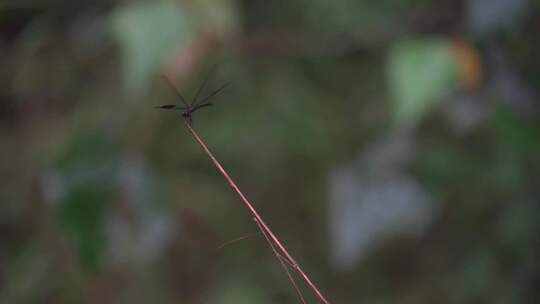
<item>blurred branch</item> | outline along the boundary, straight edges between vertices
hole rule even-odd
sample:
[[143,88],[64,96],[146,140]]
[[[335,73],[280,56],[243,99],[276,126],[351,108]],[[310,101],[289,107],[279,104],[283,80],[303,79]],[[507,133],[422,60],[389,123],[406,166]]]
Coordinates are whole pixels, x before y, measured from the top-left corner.
[[377,35],[368,35],[363,32],[345,32],[322,35],[318,34],[314,35],[306,32],[274,31],[260,31],[255,33],[251,33],[246,36],[237,36],[230,39],[226,43],[229,47],[238,49],[243,52],[253,55],[261,55],[265,56],[272,55],[297,56],[295,55],[310,56],[341,56],[355,51],[380,48],[389,42],[398,33],[390,32],[382,32]]

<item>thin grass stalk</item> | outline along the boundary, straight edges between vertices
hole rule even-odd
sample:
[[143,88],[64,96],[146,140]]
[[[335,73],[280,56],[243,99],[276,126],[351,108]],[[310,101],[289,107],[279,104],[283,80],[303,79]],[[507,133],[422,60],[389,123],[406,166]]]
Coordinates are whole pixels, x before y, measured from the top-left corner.
[[249,211],[263,233],[271,242],[267,243],[275,245],[283,257],[300,276],[321,303],[330,304],[330,303],[312,281],[308,275],[303,270],[293,257],[289,253],[279,239],[268,226],[261,217],[257,211],[243,193],[230,176],[217,159],[216,159],[207,146],[194,129],[188,120],[185,119],[185,124],[193,137],[203,149],[214,165],[227,181],[233,190],[238,194],[247,210]]
[[263,228],[257,220],[257,219],[253,218],[253,219],[262,233],[265,239],[275,256],[286,273],[287,276],[297,295],[299,300],[302,304],[307,304],[301,290],[297,284],[294,278],[290,272],[288,266],[285,262],[284,259],[281,254],[279,254],[271,240],[266,233],[265,233]]

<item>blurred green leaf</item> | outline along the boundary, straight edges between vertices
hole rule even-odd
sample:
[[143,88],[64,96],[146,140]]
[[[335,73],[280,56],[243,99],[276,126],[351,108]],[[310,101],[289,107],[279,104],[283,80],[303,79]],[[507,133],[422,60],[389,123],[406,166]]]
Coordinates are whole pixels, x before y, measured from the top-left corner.
[[80,174],[86,174],[101,168],[108,170],[112,169],[110,162],[114,160],[118,154],[117,147],[101,130],[82,130],[74,133],[71,140],[61,155],[56,162],[55,167],[63,176],[72,181]]
[[152,74],[165,58],[189,40],[192,33],[192,24],[188,14],[170,1],[153,1],[149,2],[137,2],[120,7],[112,16],[111,25],[113,34],[120,44],[124,57],[126,84],[127,90],[132,94],[143,94],[148,87]]
[[98,185],[86,185],[81,187],[71,190],[63,202],[60,211],[60,220],[65,234],[76,249],[82,264],[91,268],[96,268],[98,264],[101,254],[106,247],[105,230],[105,214],[106,202],[110,196],[110,192]]
[[456,62],[451,50],[449,42],[438,38],[399,41],[390,51],[387,60],[389,84],[394,103],[393,110],[396,123],[402,125],[414,125],[429,111],[439,103],[440,99],[454,84],[456,80]]
[[114,182],[115,165],[117,161],[117,148],[108,138],[105,133],[95,130],[82,130],[73,134],[72,141],[67,146],[63,154],[56,163],[56,169],[64,190],[64,195],[59,208],[59,222],[68,240],[74,247],[82,264],[87,267],[93,269],[97,267],[101,254],[106,246],[105,227],[105,220],[108,203],[112,198]]

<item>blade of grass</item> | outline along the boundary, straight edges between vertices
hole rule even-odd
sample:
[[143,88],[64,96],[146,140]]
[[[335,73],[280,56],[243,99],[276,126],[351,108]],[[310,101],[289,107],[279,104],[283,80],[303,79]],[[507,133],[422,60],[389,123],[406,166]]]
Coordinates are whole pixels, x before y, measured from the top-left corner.
[[287,265],[285,262],[283,257],[277,251],[274,245],[271,240],[266,233],[265,233],[263,228],[256,218],[253,218],[253,219],[264,236],[269,246],[284,270],[299,299],[299,301],[303,304],[307,304],[301,291],[294,278],[291,274]]
[[220,245],[217,249],[220,250],[234,243],[259,235],[259,233],[255,233],[257,234],[252,234],[239,237],[226,242]]
[[300,276],[321,303],[330,304],[330,303],[307,275],[296,261],[289,253],[279,239],[268,226],[261,217],[257,211],[246,197],[227,172],[211,152],[207,146],[189,122],[188,120],[185,120],[185,124],[193,137],[203,149],[214,165],[227,181],[232,189],[238,194],[245,207],[251,214],[261,231],[269,240],[268,244],[272,247],[275,245],[274,249],[282,255],[282,256]]

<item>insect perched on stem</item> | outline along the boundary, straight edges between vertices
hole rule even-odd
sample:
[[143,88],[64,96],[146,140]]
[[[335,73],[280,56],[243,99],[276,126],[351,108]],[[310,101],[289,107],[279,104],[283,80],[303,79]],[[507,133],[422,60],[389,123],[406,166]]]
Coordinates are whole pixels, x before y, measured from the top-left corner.
[[193,122],[192,116],[194,112],[201,108],[211,106],[214,104],[209,101],[215,96],[226,87],[230,84],[228,83],[224,84],[219,88],[200,100],[198,100],[200,95],[209,79],[213,71],[213,68],[208,74],[203,82],[197,91],[195,96],[190,104],[186,100],[168,77],[164,75],[164,77],[169,85],[175,92],[181,101],[184,106],[170,104],[158,106],[155,107],[160,109],[177,110],[182,110],[182,116],[190,126]]
[[182,116],[185,120],[187,128],[196,141],[202,148],[213,164],[226,180],[231,188],[238,194],[244,207],[248,210],[253,220],[277,259],[283,268],[301,303],[305,304],[307,303],[289,268],[295,271],[311,290],[320,303],[325,304],[331,304],[312,281],[310,277],[306,274],[298,263],[287,250],[280,240],[263,220],[259,213],[243,193],[221,164],[209,149],[203,140],[192,126],[192,113],[201,108],[213,105],[209,100],[226,87],[227,83],[199,101],[198,98],[205,85],[209,78],[210,72],[197,92],[195,97],[189,105],[181,94],[174,86],[168,78],[168,82],[180,98],[184,106],[170,105],[165,105],[159,106],[156,108],[182,110]]

